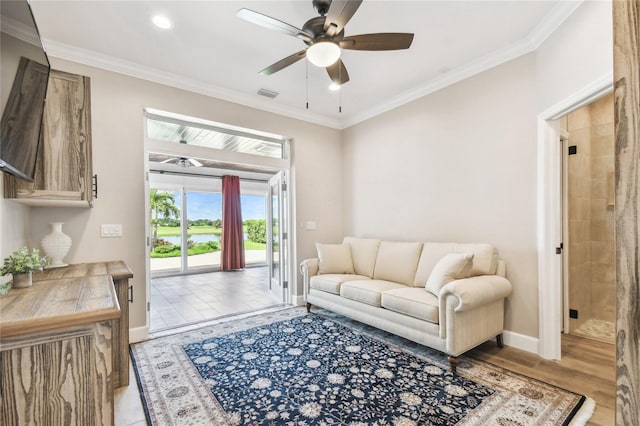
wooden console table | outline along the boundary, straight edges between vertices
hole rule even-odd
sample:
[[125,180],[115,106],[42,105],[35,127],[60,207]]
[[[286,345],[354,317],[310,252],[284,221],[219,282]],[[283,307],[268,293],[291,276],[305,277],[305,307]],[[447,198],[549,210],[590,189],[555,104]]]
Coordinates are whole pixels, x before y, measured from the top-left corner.
[[33,283],[44,280],[50,280],[96,276],[101,275],[108,275],[112,277],[121,311],[121,316],[113,321],[113,389],[129,385],[129,305],[131,301],[129,297],[130,288],[128,279],[133,278],[133,274],[129,267],[122,261],[108,261],[91,263],[73,264],[66,267],[47,269],[33,274]]
[[112,278],[108,274],[73,278],[35,281],[32,287],[12,290],[0,299],[0,425],[37,424],[65,425],[69,424],[114,425],[112,375],[113,367],[112,346],[112,322],[120,317],[120,310]]

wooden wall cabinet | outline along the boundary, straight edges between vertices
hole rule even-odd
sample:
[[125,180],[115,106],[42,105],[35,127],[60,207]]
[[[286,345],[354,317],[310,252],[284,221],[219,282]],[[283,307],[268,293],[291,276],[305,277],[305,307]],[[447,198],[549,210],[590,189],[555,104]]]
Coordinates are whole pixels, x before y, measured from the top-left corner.
[[38,148],[35,177],[32,183],[7,175],[4,180],[4,192],[5,198],[15,199],[28,205],[43,206],[91,207],[94,196],[93,186],[91,138],[90,78],[51,69],[47,91],[47,98],[44,113],[40,143]]

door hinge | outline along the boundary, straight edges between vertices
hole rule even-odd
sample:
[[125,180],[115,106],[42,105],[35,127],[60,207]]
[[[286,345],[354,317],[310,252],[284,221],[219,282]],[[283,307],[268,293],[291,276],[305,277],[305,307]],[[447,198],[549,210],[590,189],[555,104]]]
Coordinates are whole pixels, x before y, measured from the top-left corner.
[[282,235],[282,239],[284,240],[288,239],[288,234],[287,232],[283,232]]
[[562,254],[563,250],[563,243],[560,243],[559,247],[556,247],[556,254]]
[[283,281],[283,287],[284,289],[288,289],[288,283],[289,285],[288,281]]
[[286,182],[282,182],[282,183],[281,187],[282,191],[287,191],[287,186]]
[[93,198],[96,199],[98,198],[98,175],[96,174],[95,173],[92,177],[92,188]]
[[149,313],[150,310],[150,302],[147,302],[147,307],[146,308]]
[[149,247],[150,245],[150,237],[146,237],[146,246]]

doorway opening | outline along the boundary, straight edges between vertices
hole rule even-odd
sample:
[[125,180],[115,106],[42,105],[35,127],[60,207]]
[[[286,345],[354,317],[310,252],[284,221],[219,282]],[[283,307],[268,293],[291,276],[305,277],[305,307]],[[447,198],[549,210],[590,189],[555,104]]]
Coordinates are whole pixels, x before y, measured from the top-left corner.
[[[288,154],[290,141],[282,137],[198,119],[146,109],[147,224],[148,322],[150,331],[155,332],[227,316],[288,304],[290,300],[288,280],[290,266],[289,207],[287,185],[289,166]],[[240,183],[235,185],[237,218],[233,220],[223,218],[224,197],[222,181],[230,175]],[[232,253],[238,267],[228,272],[228,260]],[[238,230],[232,242],[224,237],[225,229],[229,237],[231,228]],[[223,252],[233,246],[241,249]]]
[[564,275],[563,332],[611,344],[615,343],[616,290],[615,267],[614,178],[614,105],[613,94],[608,94],[560,118],[559,122],[561,133],[563,164],[563,192]]

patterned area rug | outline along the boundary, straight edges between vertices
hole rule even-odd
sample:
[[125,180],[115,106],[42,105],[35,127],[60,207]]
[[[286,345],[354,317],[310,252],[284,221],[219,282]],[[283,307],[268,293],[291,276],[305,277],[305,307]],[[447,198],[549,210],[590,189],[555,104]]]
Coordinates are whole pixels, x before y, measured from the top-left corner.
[[323,310],[316,310],[310,315],[302,308],[292,308],[241,319],[228,318],[217,324],[132,345],[131,352],[148,422],[155,425],[399,425],[551,425],[584,424],[593,410],[593,400],[471,358],[463,358],[458,368],[459,375],[450,374],[444,354]]

